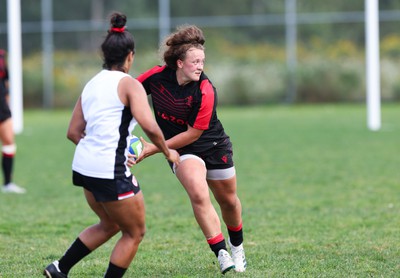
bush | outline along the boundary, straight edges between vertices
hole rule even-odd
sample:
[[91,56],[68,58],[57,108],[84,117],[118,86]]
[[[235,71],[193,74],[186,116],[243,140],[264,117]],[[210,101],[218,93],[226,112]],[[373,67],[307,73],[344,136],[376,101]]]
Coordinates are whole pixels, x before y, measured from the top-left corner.
[[[218,43],[212,42],[207,47],[207,61],[205,71],[217,88],[221,105],[249,105],[284,102],[288,99],[289,74],[286,65],[284,47],[267,44],[247,45],[234,45],[221,39]],[[293,101],[300,102],[330,102],[361,101],[365,99],[365,59],[364,50],[357,48],[355,44],[350,41],[341,40],[334,44],[326,44],[317,38],[306,44],[299,44],[297,52],[298,58],[296,73],[297,94]],[[102,62],[97,52],[56,52],[54,56],[54,107],[72,107],[81,92],[84,85],[95,73],[101,70]],[[399,62],[400,58],[400,36],[395,35],[382,39],[381,48],[381,91],[382,99],[386,101],[393,101],[400,100]],[[24,102],[27,107],[42,107],[43,81],[42,70],[37,66],[41,64],[41,54],[34,54],[24,59],[23,67],[24,89]],[[157,50],[148,49],[144,52],[137,52],[134,66],[131,72],[134,76],[159,63]]]
[[362,71],[363,68],[360,62],[356,60],[352,61],[347,61],[339,64],[338,61],[328,61],[324,59],[311,59],[301,63],[297,72],[297,95],[296,100],[299,102],[338,102],[359,100],[363,98],[362,88],[363,88],[362,82],[363,78]]
[[235,61],[224,61],[214,65],[210,66],[210,70],[207,70],[207,74],[217,88],[219,99],[219,103],[223,105],[248,105],[272,103],[280,102],[284,98],[285,88],[284,78],[285,74],[282,63],[272,63],[268,64],[262,63],[258,63],[246,64]]

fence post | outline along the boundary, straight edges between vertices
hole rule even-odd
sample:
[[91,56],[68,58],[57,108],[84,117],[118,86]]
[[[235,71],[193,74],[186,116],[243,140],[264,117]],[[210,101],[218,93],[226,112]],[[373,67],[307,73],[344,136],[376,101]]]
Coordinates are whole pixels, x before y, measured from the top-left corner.
[[13,120],[13,126],[15,134],[21,133],[23,129],[23,106],[22,65],[21,22],[21,11],[20,0],[7,0],[8,26],[8,62],[10,78],[9,77],[10,95],[10,101]]
[[296,0],[285,0],[285,13],[286,35],[286,59],[288,74],[287,99],[285,100],[289,103],[293,103],[296,97],[296,92],[297,88],[296,79],[297,56],[296,52],[297,46],[297,27],[296,4]]
[[366,51],[366,60],[367,68],[366,72],[367,92],[367,120],[369,129],[375,131],[379,130],[381,126],[380,105],[380,72],[379,49],[379,11],[378,0],[365,0],[365,13]]

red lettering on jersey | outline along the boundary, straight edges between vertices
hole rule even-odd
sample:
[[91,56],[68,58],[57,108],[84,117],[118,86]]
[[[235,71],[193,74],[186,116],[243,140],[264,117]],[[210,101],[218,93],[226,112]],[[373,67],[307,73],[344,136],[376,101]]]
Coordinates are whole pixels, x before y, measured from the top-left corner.
[[186,121],[182,119],[178,119],[174,116],[169,115],[165,113],[160,113],[162,112],[157,111],[157,115],[163,119],[167,121],[170,121],[177,124],[182,125],[187,125],[187,121]]

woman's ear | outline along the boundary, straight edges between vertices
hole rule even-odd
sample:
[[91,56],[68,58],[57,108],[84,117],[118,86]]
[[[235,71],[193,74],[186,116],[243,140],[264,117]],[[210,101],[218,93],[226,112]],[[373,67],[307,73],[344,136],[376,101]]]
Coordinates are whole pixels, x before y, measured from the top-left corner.
[[183,61],[179,59],[178,59],[176,63],[177,63],[177,68],[182,68],[183,66]]

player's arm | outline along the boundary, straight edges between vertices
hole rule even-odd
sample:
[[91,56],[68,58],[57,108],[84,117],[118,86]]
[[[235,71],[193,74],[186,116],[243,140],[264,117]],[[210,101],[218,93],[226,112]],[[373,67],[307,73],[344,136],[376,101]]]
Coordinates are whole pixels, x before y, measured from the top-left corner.
[[[166,141],[168,147],[172,149],[178,149],[190,144],[198,140],[202,134],[203,130],[196,129],[188,125],[188,130],[179,134],[178,134],[171,138]],[[147,152],[151,153],[151,154],[159,152],[159,149],[154,145],[149,143],[142,139],[141,140],[143,145],[147,150]]]
[[[169,149],[165,142],[164,137],[161,131],[154,118],[150,107],[148,102],[146,93],[141,83],[138,81],[130,77],[124,77],[120,82],[118,90],[121,101],[129,106],[132,114],[145,133],[148,137],[154,144],[165,156],[168,160],[172,162],[179,163],[179,155],[176,151]],[[139,162],[139,158],[137,161]]]
[[190,144],[198,140],[204,131],[199,129],[194,128],[189,125],[187,125],[187,131],[180,133],[166,141],[169,148],[178,149]]
[[81,102],[81,96],[77,101],[74,109],[72,115],[67,132],[67,138],[73,142],[74,144],[78,144],[80,140],[80,139],[84,137],[86,125],[86,121],[84,119],[82,107]]

